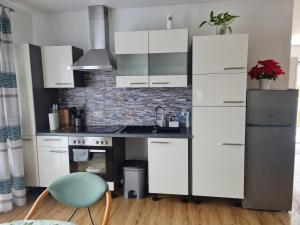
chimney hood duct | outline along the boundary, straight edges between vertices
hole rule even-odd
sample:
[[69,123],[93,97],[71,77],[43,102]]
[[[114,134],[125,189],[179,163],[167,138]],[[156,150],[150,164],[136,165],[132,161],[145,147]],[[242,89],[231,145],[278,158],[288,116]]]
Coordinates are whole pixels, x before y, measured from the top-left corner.
[[87,52],[77,61],[70,67],[74,70],[87,71],[102,70],[107,71],[111,71],[116,69],[116,63],[114,58],[110,50],[109,45],[109,31],[108,12],[108,8],[101,5],[95,6],[88,6],[89,18],[90,42],[91,49]]

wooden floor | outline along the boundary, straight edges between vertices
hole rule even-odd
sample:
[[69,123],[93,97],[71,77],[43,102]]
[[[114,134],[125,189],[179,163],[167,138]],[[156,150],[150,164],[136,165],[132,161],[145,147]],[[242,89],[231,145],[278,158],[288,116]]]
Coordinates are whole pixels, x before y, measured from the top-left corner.
[[[122,197],[113,198],[113,207],[111,215],[110,225],[300,225],[300,154],[297,154],[296,160],[293,209],[290,213],[276,212],[268,212],[252,210],[248,210],[240,208],[233,207],[231,201],[220,199],[206,199],[204,203],[198,205],[190,202],[185,204],[180,202],[179,198],[167,198],[154,203],[149,197],[142,200],[126,200]],[[42,208],[36,213],[36,218],[45,218],[62,220],[68,217],[72,210],[64,207],[49,197]],[[5,214],[0,214],[0,223],[5,222],[22,219],[26,214],[30,208],[35,197],[30,194],[29,199],[30,203],[25,207],[20,207],[9,213]],[[73,221],[79,225],[88,225],[87,209],[81,209],[75,216]],[[101,224],[101,220],[103,213],[103,205],[100,204],[92,208],[93,213],[96,223],[95,225]]]

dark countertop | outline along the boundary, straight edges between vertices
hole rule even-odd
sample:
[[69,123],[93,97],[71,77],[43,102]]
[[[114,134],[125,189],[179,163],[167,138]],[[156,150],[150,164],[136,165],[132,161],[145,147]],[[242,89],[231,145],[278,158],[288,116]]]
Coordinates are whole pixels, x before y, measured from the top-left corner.
[[104,137],[113,137],[134,138],[192,138],[192,133],[191,128],[181,128],[181,132],[179,133],[121,133],[121,131],[126,127],[124,126],[120,126],[120,128],[116,131],[112,133],[108,132],[90,132],[86,130],[77,130],[77,132],[75,128],[64,128],[53,131],[48,130],[44,131],[39,131],[35,134],[38,136],[83,136]]

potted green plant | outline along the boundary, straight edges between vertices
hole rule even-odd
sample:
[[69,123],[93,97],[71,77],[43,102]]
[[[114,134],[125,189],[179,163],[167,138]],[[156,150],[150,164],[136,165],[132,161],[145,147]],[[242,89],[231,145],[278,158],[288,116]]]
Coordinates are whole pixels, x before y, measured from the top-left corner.
[[210,16],[210,20],[208,21],[203,21],[199,26],[200,29],[203,25],[207,24],[211,26],[215,26],[217,35],[222,35],[227,34],[228,29],[231,35],[232,32],[232,28],[231,25],[234,21],[235,19],[239,17],[240,16],[228,14],[230,13],[229,12],[221,13],[215,16],[213,11],[211,11]]
[[251,79],[255,79],[260,81],[260,89],[265,90],[269,90],[270,86],[271,80],[275,80],[280,76],[285,74],[285,73],[282,68],[278,62],[272,59],[267,59],[269,60],[264,60],[258,61],[257,65],[256,65],[250,70],[248,74],[251,78]]

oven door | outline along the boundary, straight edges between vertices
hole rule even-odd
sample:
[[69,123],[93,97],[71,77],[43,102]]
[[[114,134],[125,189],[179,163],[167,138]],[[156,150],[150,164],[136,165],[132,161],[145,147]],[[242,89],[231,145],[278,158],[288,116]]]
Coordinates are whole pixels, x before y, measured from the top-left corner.
[[88,172],[96,174],[103,178],[107,181],[113,181],[112,160],[112,148],[108,147],[95,147],[69,146],[70,164],[70,172]]

